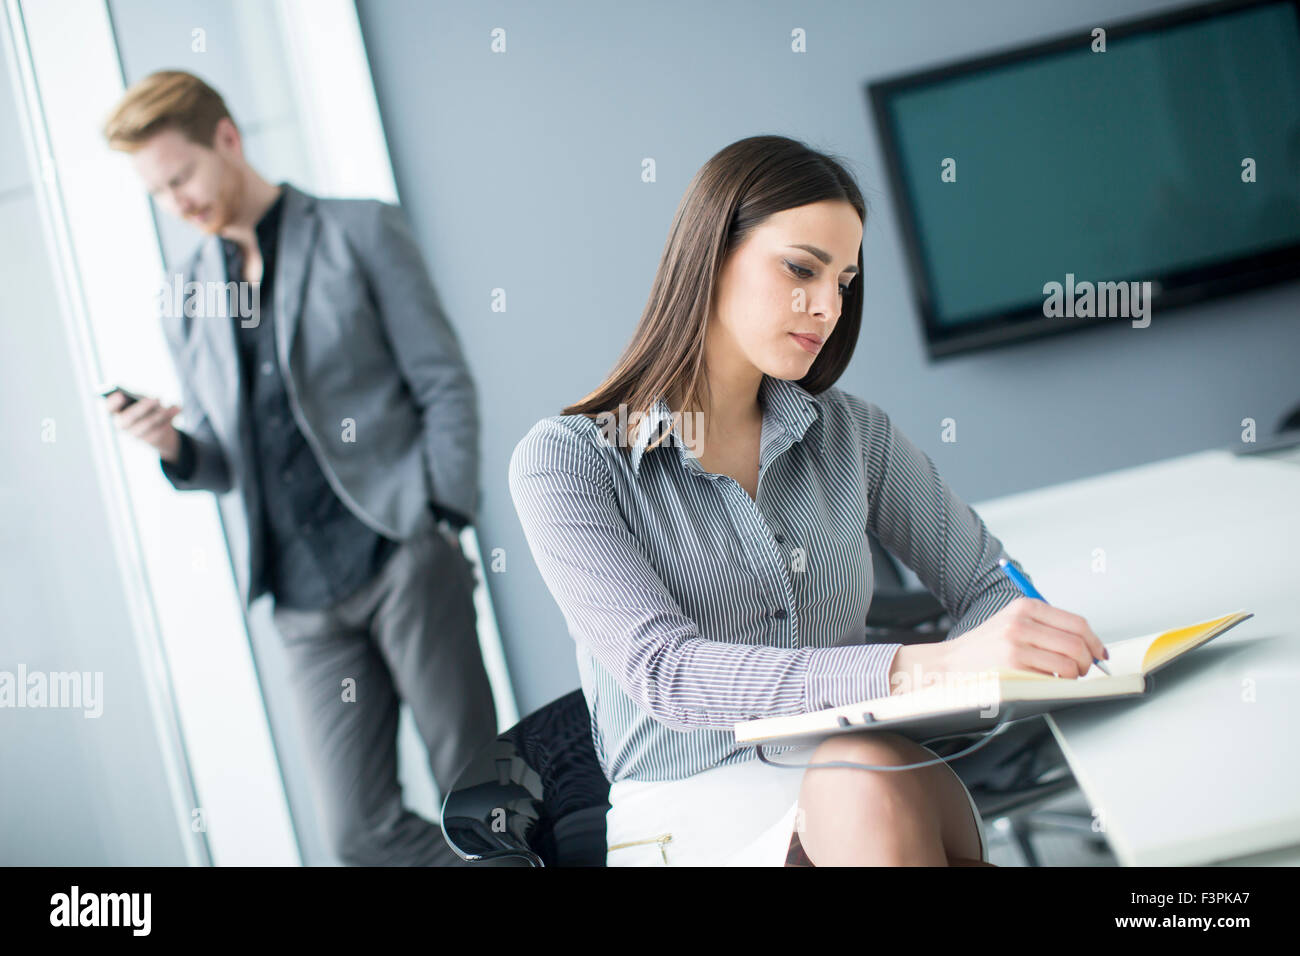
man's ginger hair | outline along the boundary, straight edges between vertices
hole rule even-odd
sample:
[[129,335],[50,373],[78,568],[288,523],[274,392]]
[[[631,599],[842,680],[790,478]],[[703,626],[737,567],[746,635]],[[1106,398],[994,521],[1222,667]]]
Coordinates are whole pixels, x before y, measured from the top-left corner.
[[200,78],[184,71],[163,70],[151,74],[129,88],[104,125],[102,131],[111,149],[132,153],[157,133],[170,128],[177,130],[194,144],[210,148],[213,144],[218,123],[222,118],[232,118],[221,96]]

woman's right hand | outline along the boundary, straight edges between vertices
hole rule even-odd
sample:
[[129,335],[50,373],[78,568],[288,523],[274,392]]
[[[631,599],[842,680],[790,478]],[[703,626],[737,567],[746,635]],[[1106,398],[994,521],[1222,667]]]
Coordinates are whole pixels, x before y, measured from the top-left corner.
[[1014,600],[980,625],[957,637],[933,646],[943,649],[942,670],[972,674],[993,669],[1016,669],[1073,679],[1086,674],[1093,665],[1094,658],[1105,660],[1108,656],[1104,646],[1083,617],[1036,599],[1024,597]]

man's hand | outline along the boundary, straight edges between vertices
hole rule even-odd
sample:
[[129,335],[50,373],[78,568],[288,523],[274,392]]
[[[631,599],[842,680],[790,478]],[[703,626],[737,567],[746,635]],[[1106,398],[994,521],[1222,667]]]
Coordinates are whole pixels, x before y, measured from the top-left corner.
[[139,400],[123,411],[122,406],[127,400],[120,392],[114,392],[105,399],[105,403],[121,430],[155,448],[165,462],[174,463],[179,459],[180,441],[179,433],[172,424],[172,420],[182,409],[178,406],[163,406],[157,398],[140,396]]
[[441,521],[436,523],[437,531],[455,548],[458,553],[463,559],[464,555],[459,534],[448,525]]

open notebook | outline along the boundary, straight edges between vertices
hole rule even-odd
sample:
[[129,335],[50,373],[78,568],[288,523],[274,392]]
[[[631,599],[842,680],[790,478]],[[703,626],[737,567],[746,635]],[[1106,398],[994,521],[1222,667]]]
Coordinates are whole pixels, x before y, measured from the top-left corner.
[[999,721],[1015,720],[1088,701],[1140,695],[1148,690],[1150,674],[1254,615],[1243,610],[1196,624],[1134,638],[1105,643],[1109,656],[1110,677],[1095,665],[1079,679],[1055,677],[1027,671],[1003,669],[964,679],[953,679],[905,693],[802,714],[768,717],[735,724],[736,743],[743,745],[807,744],[831,734],[874,729],[894,731],[919,742],[946,734],[977,733],[993,728]]

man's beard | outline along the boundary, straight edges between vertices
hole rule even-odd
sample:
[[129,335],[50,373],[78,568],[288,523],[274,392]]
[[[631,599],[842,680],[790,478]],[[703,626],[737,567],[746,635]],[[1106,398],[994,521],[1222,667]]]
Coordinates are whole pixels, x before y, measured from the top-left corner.
[[239,205],[240,191],[237,187],[232,186],[228,191],[224,190],[220,191],[209,206],[210,212],[209,219],[202,221],[196,221],[194,225],[206,234],[213,235],[218,233],[229,225],[232,220]]
[[192,224],[205,234],[214,235],[218,233],[230,223],[229,206],[219,199],[211,203],[209,219],[201,220],[195,219],[191,220]]

